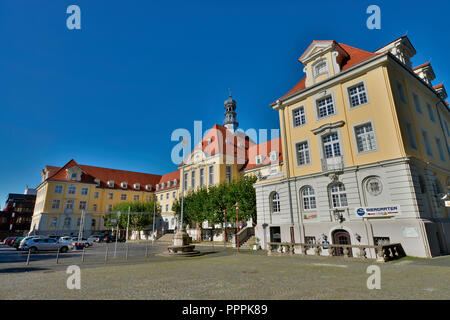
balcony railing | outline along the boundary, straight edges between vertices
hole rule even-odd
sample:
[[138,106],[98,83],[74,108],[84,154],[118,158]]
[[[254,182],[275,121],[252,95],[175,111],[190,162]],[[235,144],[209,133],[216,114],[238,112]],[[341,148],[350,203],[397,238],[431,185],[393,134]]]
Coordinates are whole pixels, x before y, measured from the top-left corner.
[[[374,246],[372,245],[352,245],[330,244],[325,244],[285,243],[280,243],[270,242],[268,245],[268,255],[289,255],[300,254],[304,256],[342,256],[349,259],[350,257],[362,259],[373,259],[379,262],[384,262],[401,258],[405,256],[405,253],[400,243]],[[367,258],[368,250],[372,250],[376,258]]]
[[344,169],[344,158],[342,154],[341,156],[330,158],[323,158],[321,159],[322,169],[324,172],[342,172]]

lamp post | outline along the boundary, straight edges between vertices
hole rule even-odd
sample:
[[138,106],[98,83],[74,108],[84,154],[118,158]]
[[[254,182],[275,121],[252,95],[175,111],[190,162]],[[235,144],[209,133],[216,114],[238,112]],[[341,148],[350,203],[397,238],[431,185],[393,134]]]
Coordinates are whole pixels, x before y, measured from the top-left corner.
[[155,236],[155,223],[156,207],[156,199],[154,196],[154,207],[153,220],[152,237],[152,245],[153,247]]
[[121,213],[119,210],[117,213],[117,223],[116,230],[115,243],[114,258],[116,258],[117,246],[118,239],[119,233],[119,221]]
[[226,248],[226,209],[223,210],[224,218],[223,227],[224,231],[223,234],[224,244],[224,248]]
[[126,241],[128,241],[129,235],[129,229],[130,213],[130,206],[128,209],[127,227],[126,230]]
[[238,211],[238,205],[239,205],[237,201],[234,206],[236,207],[236,233],[237,243],[236,241],[237,245],[237,251],[239,254],[239,228]]

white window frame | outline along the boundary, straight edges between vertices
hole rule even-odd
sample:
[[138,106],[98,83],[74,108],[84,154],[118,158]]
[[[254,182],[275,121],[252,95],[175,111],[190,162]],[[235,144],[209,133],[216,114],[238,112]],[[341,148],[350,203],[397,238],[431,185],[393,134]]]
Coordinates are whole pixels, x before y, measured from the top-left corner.
[[[327,90],[318,94],[314,97],[313,102],[316,120],[316,122],[321,121],[330,117],[337,116],[338,112],[334,90]],[[318,103],[320,100],[328,98],[329,97],[331,97],[333,105],[333,109],[334,113],[327,114],[326,116],[320,117],[319,106],[318,108]]]
[[427,156],[431,157],[435,157],[434,156],[431,144],[429,139],[429,135],[427,131],[427,130],[422,128],[421,130],[422,138],[425,149]]
[[[305,186],[300,189],[301,200],[301,204],[304,211],[312,211],[317,209],[317,204],[315,192],[314,188],[311,186]],[[306,194],[304,192],[308,191]]]
[[[368,89],[365,79],[363,79],[350,84],[346,86],[345,87],[345,91],[348,105],[348,109],[351,110],[367,105],[370,103]],[[350,94],[350,90],[356,87],[358,87],[361,85],[365,86],[364,87],[364,91],[366,99],[366,102],[364,103],[359,104],[355,106],[352,105],[352,97]],[[358,93],[358,98],[360,94],[361,93]]]
[[127,194],[121,194],[120,199],[122,201],[126,201],[127,199]]
[[[323,58],[313,63],[312,68],[312,74],[314,79],[321,75],[327,74],[328,76],[329,72],[328,62],[327,58]],[[317,67],[322,65],[325,65],[325,68],[321,71],[317,72]]]
[[233,178],[232,173],[232,166],[230,165],[226,165],[225,170],[225,178],[226,182],[231,182]]
[[77,187],[75,186],[69,186],[67,190],[67,194],[74,195],[76,194],[76,191]]
[[[378,145],[377,136],[375,130],[374,121],[372,120],[371,120],[359,123],[352,126],[355,145],[357,154],[364,154],[378,151]],[[357,127],[358,128],[370,124],[372,128],[372,130],[374,146],[374,148],[373,149],[360,151],[359,149],[358,136],[356,132]],[[363,133],[364,136],[368,136],[370,134],[368,133]]]
[[421,105],[420,97],[416,92],[412,92],[412,96],[414,107],[417,112],[421,114],[423,114],[423,111]]
[[140,196],[138,195],[134,195],[133,197],[133,201],[140,201]]
[[195,182],[196,178],[196,170],[191,170],[191,188],[194,189],[195,189],[196,181]]
[[54,192],[56,194],[62,194],[63,190],[63,186],[61,185],[55,185]]
[[[407,137],[409,142],[409,146],[414,150],[418,151],[418,144],[415,132],[414,127],[411,121],[405,119],[405,128]],[[408,129],[408,125],[410,129],[409,131]]]
[[[281,212],[281,205],[279,193],[275,191],[270,194],[270,203],[271,213],[277,214]],[[277,198],[274,197],[277,196]]]
[[446,162],[446,159],[444,151],[442,142],[440,137],[439,136],[435,136],[435,142],[439,157],[442,162]]
[[81,195],[88,195],[88,191],[89,189],[84,187],[82,189],[81,187],[80,194]]
[[107,195],[107,200],[113,200],[114,198],[114,193],[113,192],[109,192]]
[[[292,124],[293,128],[297,128],[306,125],[307,121],[306,116],[306,110],[305,105],[300,105],[292,110],[291,117],[292,115]],[[300,121],[300,124],[297,124],[296,121],[298,117]],[[295,116],[295,112],[298,111],[299,111],[299,115],[297,116]]]
[[[51,209],[55,210],[59,210],[60,208],[61,200],[59,199],[54,199],[52,200]],[[56,204],[58,205],[55,205]]]
[[[79,210],[86,210],[87,208],[87,201],[83,200],[82,200],[80,201],[79,202]],[[84,204],[83,206],[81,205]]]
[[[342,208],[346,208],[348,207],[348,203],[347,192],[345,188],[345,186],[342,182],[338,182],[333,184],[329,186],[330,202],[331,208],[336,209]],[[333,191],[334,186],[342,186],[343,190],[342,191],[339,187],[337,191]],[[338,204],[340,205],[336,206],[335,207],[335,203],[334,199],[337,199],[339,203]],[[343,206],[343,200],[345,200],[345,204]],[[336,196],[336,198],[334,197],[332,196]]]
[[[295,155],[296,161],[296,167],[303,167],[311,164],[312,163],[311,158],[311,153],[309,140],[308,139],[306,140],[296,141],[294,144]],[[305,156],[305,162],[304,164],[300,164],[299,159],[298,145],[300,145],[301,144],[305,144],[307,145],[307,149],[302,151],[303,153],[307,153]],[[307,154],[307,158],[306,156]]]
[[213,185],[214,183],[215,178],[214,175],[214,166],[212,165],[210,165],[208,169],[208,179],[209,185]]
[[435,117],[433,109],[430,103],[426,102],[427,110],[429,119],[434,123],[436,123],[436,117]]
[[199,184],[200,188],[204,186],[205,185],[204,180],[204,168],[200,168],[199,171]]

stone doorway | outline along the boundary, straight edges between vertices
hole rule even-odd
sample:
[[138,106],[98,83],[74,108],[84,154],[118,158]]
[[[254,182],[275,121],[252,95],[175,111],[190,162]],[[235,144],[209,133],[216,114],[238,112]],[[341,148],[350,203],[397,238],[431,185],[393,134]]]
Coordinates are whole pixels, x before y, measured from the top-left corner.
[[[345,230],[340,229],[338,230],[333,231],[332,238],[333,240],[333,244],[339,244],[343,245],[348,244],[346,245],[351,245],[351,238],[349,233]],[[342,256],[344,255],[343,250],[343,248],[335,248],[334,253],[334,255],[338,256]],[[349,254],[348,252],[349,257],[352,257],[352,252],[351,248],[348,248]]]

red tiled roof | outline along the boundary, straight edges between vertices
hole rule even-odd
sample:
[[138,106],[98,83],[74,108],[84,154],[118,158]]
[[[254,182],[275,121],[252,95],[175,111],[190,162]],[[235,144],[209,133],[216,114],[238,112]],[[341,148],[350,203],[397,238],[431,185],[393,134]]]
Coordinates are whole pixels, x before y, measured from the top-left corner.
[[[91,183],[95,184],[95,179],[100,179],[100,183],[99,187],[108,188],[107,182],[111,180],[114,181],[114,189],[129,190],[134,190],[133,184],[140,183],[140,191],[149,191],[145,189],[145,185],[152,185],[152,192],[155,188],[155,185],[159,182],[162,176],[158,175],[128,171],[84,165],[80,165],[76,161],[72,159],[67,164],[60,168],[52,166],[46,166],[47,169],[50,168],[55,171],[50,175],[47,180],[66,181],[77,182],[75,181],[66,179],[66,174],[65,170],[74,166],[78,166],[82,170],[81,183]],[[127,182],[127,188],[121,188],[121,182]]]
[[[159,185],[157,192],[166,190],[174,188],[179,186],[180,180],[180,171],[178,170],[164,175],[162,176],[158,183]],[[169,181],[171,182],[170,187],[166,186]],[[164,188],[161,188],[162,183],[166,184]],[[177,180],[177,184],[175,186],[174,182],[175,178]]]
[[[337,44],[345,51],[349,54],[349,58],[345,60],[341,66],[341,70],[344,71],[380,54],[370,52],[360,49],[341,43]],[[279,99],[283,99],[295,93],[298,93],[306,88],[306,75],[287,93]],[[319,40],[314,42],[320,42]]]
[[413,70],[414,71],[421,68],[428,66],[430,66],[430,64],[432,63],[428,62],[426,63],[425,63],[421,65],[414,67]]
[[433,86],[434,89],[438,89],[443,87],[443,83]]
[[[242,170],[247,170],[268,165],[275,163],[279,163],[283,161],[281,138],[277,138],[260,144],[251,146],[248,153],[248,161]],[[277,152],[277,158],[273,163],[270,159],[270,154],[273,150]],[[256,156],[262,155],[262,164],[256,164]]]
[[[217,124],[215,124],[205,135],[201,141],[195,146],[189,156],[178,166],[180,167],[184,164],[186,164],[186,160],[190,158],[193,153],[197,151],[203,151],[208,157],[218,153],[221,154],[225,154],[234,157],[242,156],[246,158],[249,145],[253,142],[241,131],[232,132],[225,127]],[[238,147],[241,142],[244,147]]]

